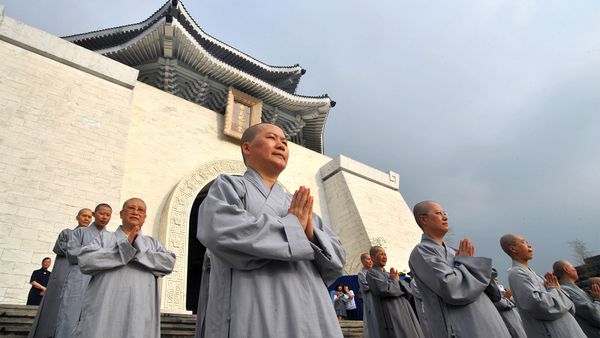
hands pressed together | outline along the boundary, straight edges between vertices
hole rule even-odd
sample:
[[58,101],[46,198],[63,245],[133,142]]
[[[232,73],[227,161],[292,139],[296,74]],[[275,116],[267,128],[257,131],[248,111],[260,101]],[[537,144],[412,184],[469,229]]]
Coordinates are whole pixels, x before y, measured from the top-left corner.
[[598,284],[592,284],[591,289],[591,294],[594,300],[600,300],[600,285]]
[[314,239],[313,223],[312,218],[314,197],[310,195],[310,189],[303,186],[299,186],[301,187],[295,191],[291,203],[287,213],[295,215],[298,219],[307,237],[311,241],[315,240]]
[[129,244],[132,245],[139,234],[141,228],[140,226],[136,226],[131,232],[127,234]]
[[474,256],[474,247],[470,242],[469,238],[464,238],[464,239],[460,241],[459,247],[457,253],[456,251],[456,256]]
[[556,276],[549,272],[548,271],[545,275],[545,279],[544,284],[546,288],[552,287],[559,288],[560,288],[560,284],[559,284],[557,276]]
[[395,279],[393,280],[399,281],[400,279],[400,278],[399,274],[397,270],[393,268],[391,268],[389,272],[390,278]]

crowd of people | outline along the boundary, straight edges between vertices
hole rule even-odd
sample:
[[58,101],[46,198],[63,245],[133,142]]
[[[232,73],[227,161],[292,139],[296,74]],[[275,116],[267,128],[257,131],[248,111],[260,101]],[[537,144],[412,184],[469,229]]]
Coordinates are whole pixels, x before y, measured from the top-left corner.
[[457,250],[446,245],[444,238],[448,231],[448,215],[439,203],[432,201],[426,201],[416,204],[413,211],[416,222],[423,231],[422,240],[412,251],[409,260],[411,279],[401,279],[396,269],[384,270],[387,259],[384,248],[376,246],[360,257],[364,268],[357,274],[364,303],[364,337],[514,337],[520,338],[529,337],[600,337],[600,284],[596,278],[589,281],[589,293],[574,283],[578,280],[577,270],[566,260],[557,261],[553,267],[553,272],[541,277],[529,267],[529,262],[533,257],[533,248],[522,236],[511,234],[500,237],[500,246],[512,261],[512,267],[509,271],[509,289],[505,289],[499,282],[490,258],[475,256],[473,244],[466,238],[461,241]]
[[[208,338],[277,337],[343,337],[339,322],[340,318],[355,318],[356,297],[347,285],[339,285],[331,298],[326,289],[342,275],[346,254],[339,237],[313,211],[314,199],[309,188],[301,186],[292,194],[286,192],[277,179],[288,163],[289,151],[283,130],[273,124],[261,123],[248,128],[241,138],[241,154],[248,171],[242,176],[221,175],[215,179],[199,209],[197,238],[206,248],[200,286],[195,336]],[[365,313],[365,337],[568,337],[600,337],[600,285],[593,285],[591,295],[575,286],[576,270],[566,261],[556,262],[553,273],[541,278],[527,266],[533,255],[531,247],[522,237],[510,234],[502,237],[501,246],[514,263],[509,277],[510,292],[496,282],[491,259],[475,256],[473,244],[467,239],[461,240],[457,251],[445,245],[444,238],[448,230],[448,215],[438,202],[424,201],[414,207],[414,216],[423,233],[422,240],[411,253],[409,263],[412,279],[406,281],[395,268],[386,269],[387,258],[385,248],[376,245],[360,257],[364,267],[358,275]],[[157,279],[173,271],[175,256],[155,239],[141,234],[147,211],[143,199],[131,198],[124,203],[120,215],[123,224],[113,233],[105,230],[113,210],[108,204],[100,204],[94,210],[82,209],[77,216],[78,228],[62,230],[55,245],[56,263],[47,288],[35,287],[34,293],[45,293],[29,337],[160,337],[160,303]]]
[[80,210],[76,217],[78,224],[75,229],[65,229],[59,234],[53,250],[56,255],[54,270],[51,274],[29,336],[31,337],[160,337],[160,308],[157,278],[170,273],[174,269],[175,255],[167,250],[154,238],[142,234],[141,230],[146,217],[146,203],[139,198],[131,198],[124,203],[120,212],[122,223],[115,232],[108,232],[106,226],[112,218],[112,207],[105,203],[98,204],[93,211],[86,208]]

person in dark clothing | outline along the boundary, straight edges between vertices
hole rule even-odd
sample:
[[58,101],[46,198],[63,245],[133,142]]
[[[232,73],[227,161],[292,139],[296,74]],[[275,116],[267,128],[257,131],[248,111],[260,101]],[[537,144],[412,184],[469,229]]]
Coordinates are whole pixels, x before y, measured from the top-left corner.
[[46,290],[46,287],[48,284],[51,273],[48,269],[51,264],[51,258],[45,257],[42,261],[42,268],[38,270],[33,271],[32,275],[30,279],[30,283],[32,286],[29,292],[27,301],[26,305],[39,305]]

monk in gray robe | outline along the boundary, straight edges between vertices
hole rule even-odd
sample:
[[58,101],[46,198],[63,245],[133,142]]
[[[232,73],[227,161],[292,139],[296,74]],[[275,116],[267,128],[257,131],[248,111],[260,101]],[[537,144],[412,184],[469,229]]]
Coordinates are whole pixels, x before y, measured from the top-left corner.
[[[451,337],[511,337],[501,317],[489,298],[484,292],[491,280],[492,262],[490,258],[474,256],[474,247],[467,238],[461,240],[457,252],[445,244],[444,237],[448,231],[448,216],[440,204],[432,201],[423,201],[414,206],[413,212],[417,223],[424,233],[421,241],[410,254],[409,265],[421,297],[422,314],[423,318],[419,318],[424,332],[430,338]],[[426,322],[427,328],[423,327]]]
[[369,253],[362,253],[360,257],[362,265],[361,271],[358,272],[357,276],[362,298],[363,310],[363,338],[379,338],[378,329],[377,325],[369,325],[369,316],[376,316],[372,309],[373,309],[373,297],[368,284],[366,276],[369,269],[371,269],[373,265],[372,259]]
[[55,261],[46,292],[35,318],[30,332],[28,338],[43,338],[55,336],[55,331],[57,320],[57,316],[59,308],[64,284],[69,267],[69,263],[66,257],[66,251],[68,242],[74,230],[80,228],[89,226],[93,216],[92,210],[85,208],[80,210],[75,218],[79,225],[74,229],[65,229],[60,232],[54,246],[53,251],[56,255]]
[[199,318],[197,323],[204,323],[204,333],[201,327],[196,326],[196,334],[211,338],[264,337],[342,337],[342,332],[326,288],[341,275],[345,260],[345,252],[338,237],[312,212],[313,200],[309,189],[302,186],[292,195],[286,192],[277,180],[279,175],[286,167],[289,153],[286,138],[282,130],[274,125],[264,123],[252,126],[245,131],[241,141],[242,154],[248,169],[243,177],[222,175],[215,180],[200,208],[197,237],[211,254],[207,299],[199,299],[200,304],[206,303],[205,319]]
[[112,208],[107,203],[102,203],[97,205],[93,213],[94,223],[87,227],[82,227],[75,229],[69,238],[66,251],[66,257],[69,263],[61,296],[56,325],[55,338],[68,338],[73,337],[73,332],[79,319],[81,310],[82,298],[90,279],[90,277],[82,273],[78,264],[78,259],[83,247],[91,243],[96,237],[101,236],[107,232],[106,226],[110,221],[112,214]]
[[92,276],[84,296],[80,320],[73,336],[84,338],[127,337],[160,338],[160,293],[157,279],[172,272],[175,264],[175,254],[165,249],[159,241],[149,236],[142,235],[141,230],[146,218],[146,203],[138,198],[131,198],[124,203],[120,215],[123,224],[113,233],[106,233],[103,237],[98,237],[90,244],[82,249],[79,258],[79,265],[82,272]]
[[554,275],[558,277],[561,288],[567,295],[575,305],[575,318],[584,332],[589,337],[600,337],[600,286],[596,284],[591,285],[591,295],[578,287],[575,283],[579,278],[578,273],[571,263],[565,260],[561,260],[554,263],[553,268]]
[[409,284],[400,278],[398,272],[392,267],[389,273],[384,268],[387,261],[387,256],[384,248],[377,246],[373,246],[369,253],[373,261],[373,267],[367,272],[367,279],[373,299],[373,311],[375,315],[371,324],[378,327],[379,338],[419,338],[424,336],[419,323],[408,298],[411,296],[411,290]]
[[586,337],[573,315],[575,308],[573,303],[566,295],[561,288],[556,277],[550,273],[545,274],[545,278],[540,277],[528,266],[528,262],[533,258],[533,250],[529,243],[521,236],[507,234],[501,238],[500,243],[503,250],[512,260],[512,267],[509,272],[509,283],[515,303],[519,311],[527,337],[554,337],[575,338]]

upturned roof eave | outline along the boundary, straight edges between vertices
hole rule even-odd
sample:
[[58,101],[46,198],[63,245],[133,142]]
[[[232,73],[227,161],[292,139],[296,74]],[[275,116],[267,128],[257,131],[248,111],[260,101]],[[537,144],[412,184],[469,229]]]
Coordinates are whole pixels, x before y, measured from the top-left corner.
[[[172,25],[177,28],[185,36],[187,41],[193,46],[195,50],[208,60],[210,69],[215,77],[226,80],[227,85],[250,87],[255,87],[260,88],[259,93],[259,98],[269,103],[277,105],[282,105],[289,109],[296,110],[302,110],[302,108],[319,107],[326,107],[330,109],[332,105],[332,101],[327,95],[315,96],[307,96],[290,93],[275,86],[263,80],[234,67],[220,60],[204,49],[202,45],[192,38],[189,33],[177,20],[173,20]],[[122,44],[105,49],[97,50],[96,52],[107,56],[120,53],[124,53],[132,46],[145,37],[150,35],[161,27],[166,24],[166,20],[162,18],[146,29],[145,32]],[[227,74],[222,74],[224,69]]]
[[[286,74],[290,76],[299,73],[303,73],[303,68],[298,64],[290,66],[275,66],[267,64],[217,39],[207,33],[199,27],[195,21],[187,11],[183,3],[178,2],[177,8],[177,13],[183,15],[198,35],[219,47],[263,69],[268,72]],[[172,1],[168,0],[165,4],[146,20],[138,23],[110,28],[84,33],[61,37],[64,39],[77,44],[78,41],[97,39],[110,35],[114,35],[136,31],[140,31],[139,34],[143,34],[143,31],[149,29],[155,21],[160,20],[161,16],[166,17],[170,11]]]

